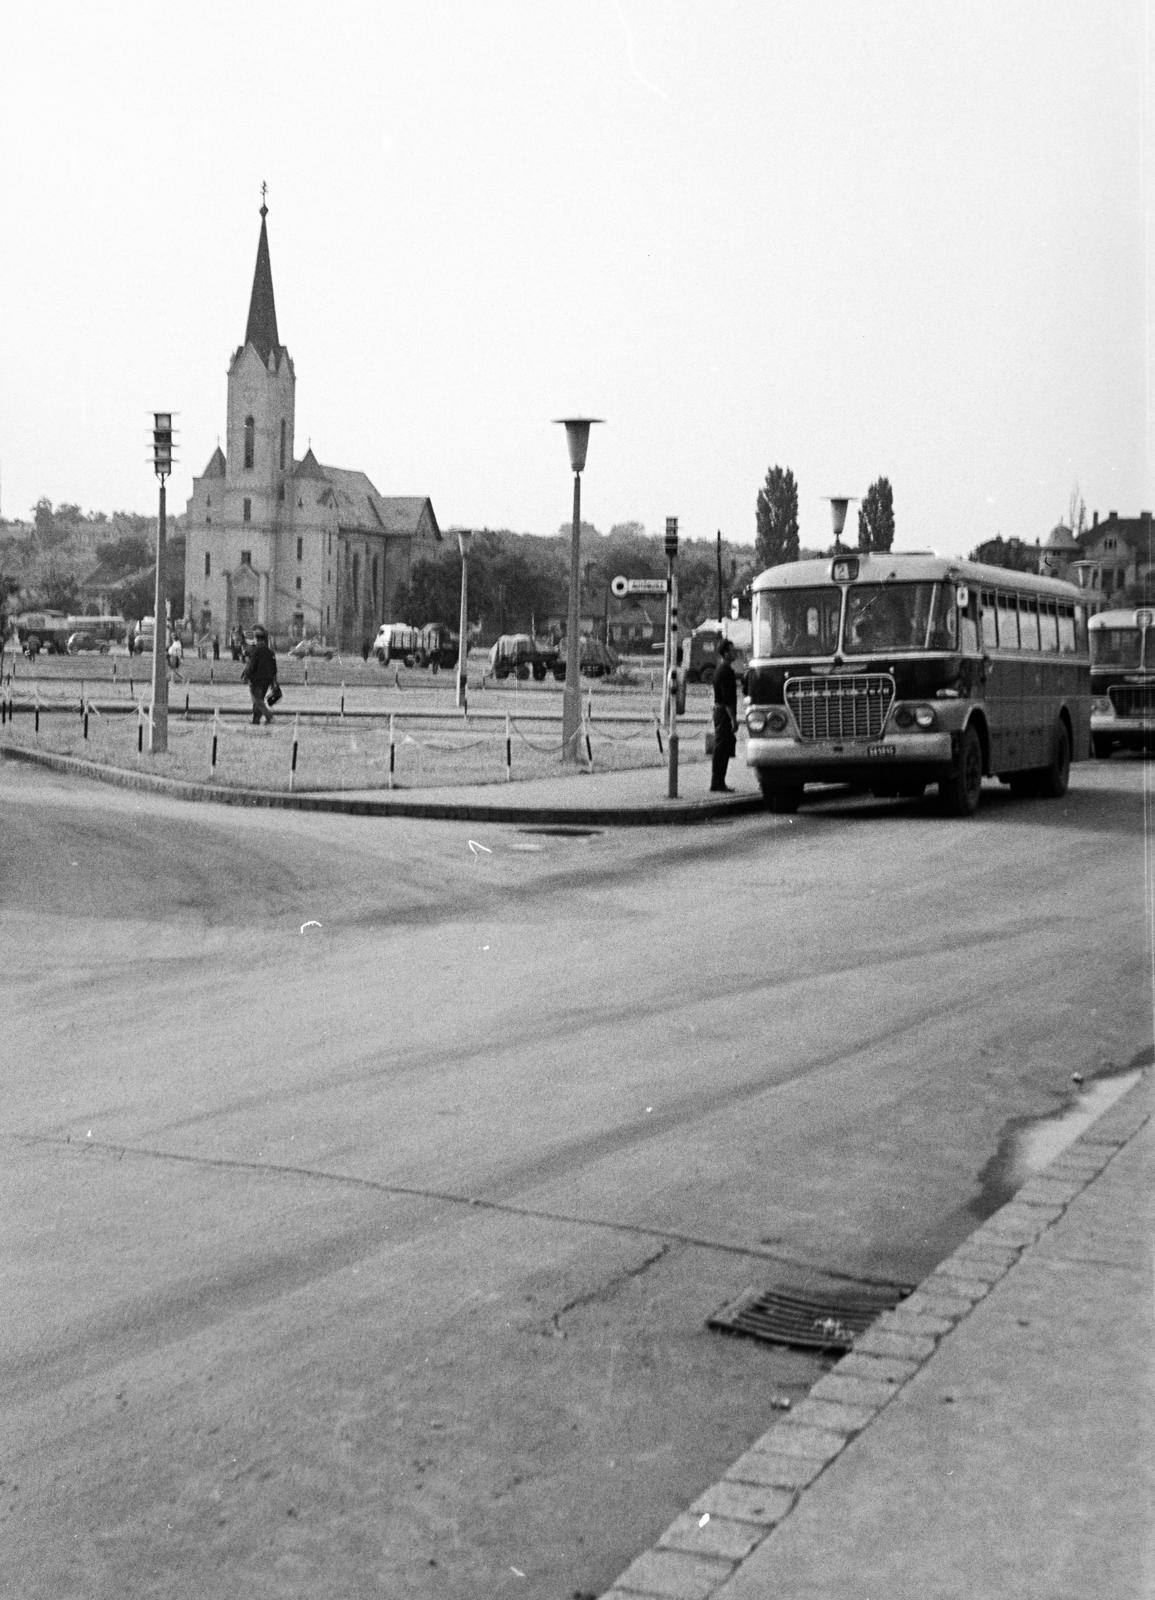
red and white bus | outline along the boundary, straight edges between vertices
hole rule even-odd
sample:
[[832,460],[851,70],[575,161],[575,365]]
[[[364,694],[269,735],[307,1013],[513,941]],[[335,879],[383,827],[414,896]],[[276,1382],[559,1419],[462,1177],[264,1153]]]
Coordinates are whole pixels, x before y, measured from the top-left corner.
[[1091,690],[1091,724],[1093,751],[1097,758],[1108,758],[1114,748],[1155,749],[1155,606],[1129,610],[1114,609],[1101,612],[1090,618]]
[[753,653],[747,676],[747,760],[772,811],[796,811],[807,783],[850,783],[882,796],[917,796],[934,783],[947,812],[971,816],[978,807],[983,777],[994,776],[1020,794],[1058,797],[1066,792],[1070,764],[1090,751],[1090,680],[1086,597],[1079,588],[1057,580],[927,553],[846,553],[769,568],[752,583]]

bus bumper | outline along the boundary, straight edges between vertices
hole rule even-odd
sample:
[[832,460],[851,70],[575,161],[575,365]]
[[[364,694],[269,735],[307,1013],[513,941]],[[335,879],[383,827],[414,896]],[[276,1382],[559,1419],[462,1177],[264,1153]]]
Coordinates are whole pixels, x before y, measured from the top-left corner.
[[876,741],[800,741],[789,738],[747,737],[746,765],[774,776],[785,784],[824,783],[846,783],[867,787],[938,781],[950,774],[954,763],[953,737],[949,730],[913,733],[887,732]]

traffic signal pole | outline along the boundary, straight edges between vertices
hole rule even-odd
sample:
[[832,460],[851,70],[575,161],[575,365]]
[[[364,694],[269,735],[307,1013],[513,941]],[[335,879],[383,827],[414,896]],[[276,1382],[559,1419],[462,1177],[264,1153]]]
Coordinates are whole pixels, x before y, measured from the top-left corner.
[[165,591],[166,529],[166,478],[172,468],[172,413],[154,413],[154,469],[159,480],[159,498],[156,543],[156,569],[154,593],[154,629],[152,675],[152,700],[149,737],[150,754],[167,754],[168,736],[167,619]]

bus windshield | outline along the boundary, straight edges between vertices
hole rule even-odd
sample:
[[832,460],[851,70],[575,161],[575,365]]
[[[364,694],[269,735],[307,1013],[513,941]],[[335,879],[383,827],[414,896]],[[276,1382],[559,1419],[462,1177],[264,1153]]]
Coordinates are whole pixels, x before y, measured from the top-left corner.
[[754,595],[755,655],[762,659],[832,656],[840,645],[846,657],[898,650],[952,650],[958,647],[956,600],[954,584],[927,581],[911,583],[862,583],[847,589],[846,616],[841,626],[841,590],[836,586],[759,590]]
[[953,585],[929,582],[888,584],[863,584],[849,589],[843,649],[848,656],[909,649],[954,649],[958,632]]
[[841,605],[841,591],[837,586],[827,585],[822,587],[761,590],[754,593],[754,654],[761,659],[807,656],[825,656],[834,654],[837,645]]
[[1092,666],[1112,666],[1135,670],[1141,667],[1144,653],[1143,642],[1148,630],[1141,630],[1135,625],[1108,628],[1092,629],[1090,637]]

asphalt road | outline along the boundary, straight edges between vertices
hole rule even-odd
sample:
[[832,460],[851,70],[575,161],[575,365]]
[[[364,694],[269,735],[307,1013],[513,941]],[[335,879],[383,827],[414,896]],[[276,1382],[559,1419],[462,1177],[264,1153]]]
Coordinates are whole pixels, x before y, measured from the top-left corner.
[[1064,1106],[1073,1077],[1115,1074],[1152,1057],[1142,761],[1079,767],[1066,801],[1022,803],[988,786],[978,819],[947,822],[930,806],[837,799],[790,818],[757,817],[714,827],[581,833],[195,808],[0,765],[0,942],[5,1070],[0,1216],[5,1338],[0,1349],[0,1572],[18,1600],[257,1597],[565,1600],[598,1592],[818,1374],[817,1359],[709,1332],[706,1317],[745,1287],[917,1280],[1011,1192],[1017,1129]]

